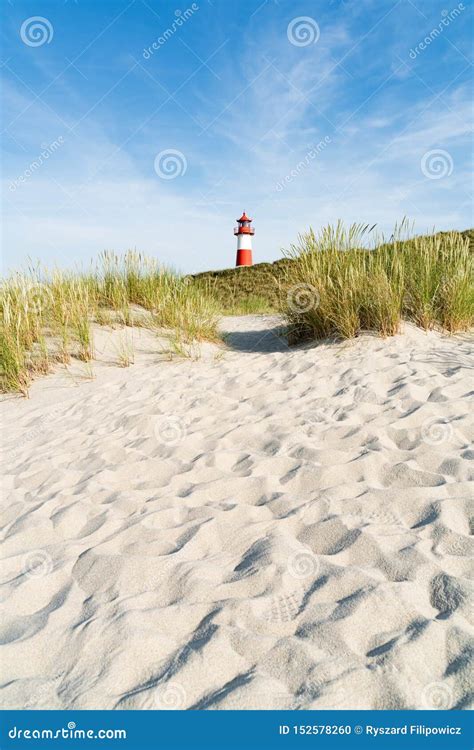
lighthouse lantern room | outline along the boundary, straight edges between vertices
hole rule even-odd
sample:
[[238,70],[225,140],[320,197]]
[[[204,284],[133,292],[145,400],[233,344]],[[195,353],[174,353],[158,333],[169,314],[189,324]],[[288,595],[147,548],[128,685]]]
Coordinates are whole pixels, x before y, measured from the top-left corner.
[[236,266],[249,266],[253,265],[252,254],[252,241],[251,237],[255,234],[255,229],[251,227],[252,219],[249,218],[244,211],[241,217],[237,221],[238,225],[234,229],[234,233],[237,237],[237,249]]

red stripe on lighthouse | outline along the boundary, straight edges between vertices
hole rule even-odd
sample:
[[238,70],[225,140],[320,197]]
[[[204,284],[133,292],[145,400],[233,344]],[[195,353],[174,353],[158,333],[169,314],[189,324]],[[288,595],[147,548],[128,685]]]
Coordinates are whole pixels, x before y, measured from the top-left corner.
[[237,252],[236,262],[236,266],[253,266],[252,255],[252,249],[239,249]]

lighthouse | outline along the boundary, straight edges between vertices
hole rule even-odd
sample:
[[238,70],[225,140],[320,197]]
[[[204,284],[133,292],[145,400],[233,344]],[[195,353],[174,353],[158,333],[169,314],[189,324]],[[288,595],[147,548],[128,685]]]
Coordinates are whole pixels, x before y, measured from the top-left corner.
[[252,256],[252,242],[251,237],[255,234],[255,230],[250,226],[252,221],[246,214],[244,211],[241,217],[237,220],[238,226],[234,228],[234,233],[237,237],[237,247],[236,266],[249,266],[253,265]]

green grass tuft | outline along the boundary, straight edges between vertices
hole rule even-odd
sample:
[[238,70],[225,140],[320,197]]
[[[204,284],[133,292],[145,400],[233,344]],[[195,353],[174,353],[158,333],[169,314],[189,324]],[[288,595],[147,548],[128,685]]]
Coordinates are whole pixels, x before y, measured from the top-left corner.
[[293,341],[331,337],[345,339],[354,337],[366,330],[385,336],[399,332],[402,319],[408,320],[425,329],[437,328],[452,333],[469,329],[474,321],[473,288],[473,257],[470,247],[470,238],[458,232],[452,232],[408,238],[409,228],[405,221],[396,230],[388,243],[377,237],[367,225],[352,225],[346,229],[341,222],[335,227],[327,227],[316,236],[312,230],[300,236],[297,243],[286,254],[293,261],[287,270],[285,282],[287,293],[283,310],[290,327],[290,335]]
[[[49,371],[54,360],[67,364],[72,356],[89,363],[94,357],[93,322],[103,325],[143,325],[172,331],[174,352],[193,352],[192,342],[217,340],[218,315],[283,313],[288,322],[290,342],[331,337],[347,339],[369,330],[386,337],[397,333],[404,318],[425,329],[438,328],[451,333],[467,330],[473,325],[474,294],[473,281],[473,231],[441,233],[411,238],[407,222],[402,222],[387,243],[368,225],[354,224],[347,228],[340,222],[315,234],[313,230],[303,233],[280,261],[183,277],[136,251],[120,255],[105,251],[87,274],[51,271],[34,266],[3,281],[0,290],[0,389],[26,395],[33,376]],[[133,363],[133,352],[126,347],[117,357],[123,366]]]
[[[148,326],[172,329],[185,343],[216,339],[218,316],[216,302],[203,291],[196,288],[182,277],[140,254],[131,252],[121,256],[108,252],[101,255],[96,266],[87,274],[54,271],[50,273],[47,269],[30,268],[3,281],[0,291],[0,387],[3,392],[12,391],[27,395],[31,380],[35,375],[50,371],[52,362],[57,361],[67,364],[72,356],[88,363],[95,357],[92,323],[123,325],[136,325],[131,305],[138,305],[148,311]],[[131,353],[119,357],[121,362],[132,363]]]

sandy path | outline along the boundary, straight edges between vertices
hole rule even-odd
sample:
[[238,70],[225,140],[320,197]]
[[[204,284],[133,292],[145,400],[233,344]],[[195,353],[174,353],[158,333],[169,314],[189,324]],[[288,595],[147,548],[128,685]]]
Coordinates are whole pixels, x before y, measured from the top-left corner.
[[98,348],[103,355],[91,382],[57,373],[34,383],[30,400],[6,399],[1,407],[6,436],[4,441],[3,604],[2,706],[18,708],[382,708],[467,707],[469,698],[468,659],[473,630],[469,620],[469,487],[474,455],[468,398],[472,385],[472,346],[466,338],[450,338],[409,328],[389,341],[366,336],[349,344],[327,344],[290,351],[278,334],[278,318],[249,316],[224,320],[229,349],[206,346],[201,361],[158,361],[155,338],[138,330],[136,365],[126,369],[111,367],[107,335],[101,332]]

